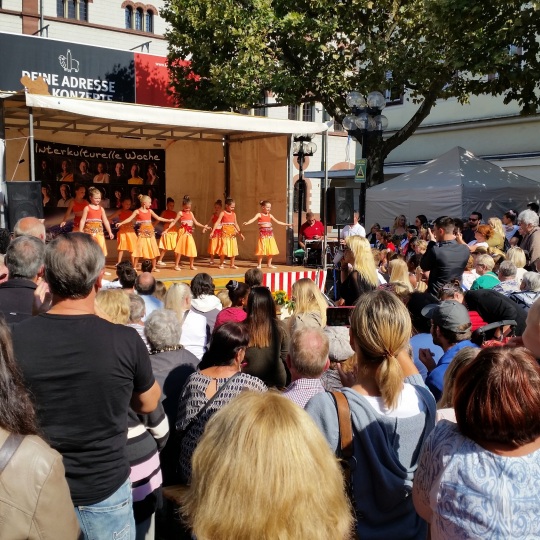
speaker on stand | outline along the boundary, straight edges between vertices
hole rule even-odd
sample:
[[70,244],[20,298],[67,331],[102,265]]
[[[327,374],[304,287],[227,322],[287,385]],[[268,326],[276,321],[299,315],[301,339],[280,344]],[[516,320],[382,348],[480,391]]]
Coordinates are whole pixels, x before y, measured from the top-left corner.
[[5,215],[7,219],[7,227],[12,231],[18,220],[25,217],[35,217],[42,220],[44,216],[40,181],[10,181],[3,183],[3,191],[5,199]]
[[354,192],[353,188],[347,188],[331,187],[327,189],[327,202],[328,215],[326,221],[326,226],[340,227],[340,228],[353,223],[354,211]]

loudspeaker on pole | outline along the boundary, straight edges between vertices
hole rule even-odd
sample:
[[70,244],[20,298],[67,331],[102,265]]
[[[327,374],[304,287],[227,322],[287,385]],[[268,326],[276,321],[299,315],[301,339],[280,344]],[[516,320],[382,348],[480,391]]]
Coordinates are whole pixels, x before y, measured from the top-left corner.
[[[341,227],[352,224],[354,215],[354,192],[353,188],[331,187],[327,189],[327,199],[326,199],[328,214],[325,224],[328,226]],[[321,208],[323,208],[325,204],[321,204]]]
[[44,216],[40,181],[11,181],[3,183],[3,189],[5,196],[7,227],[12,231],[18,220],[24,217],[35,217],[42,220]]

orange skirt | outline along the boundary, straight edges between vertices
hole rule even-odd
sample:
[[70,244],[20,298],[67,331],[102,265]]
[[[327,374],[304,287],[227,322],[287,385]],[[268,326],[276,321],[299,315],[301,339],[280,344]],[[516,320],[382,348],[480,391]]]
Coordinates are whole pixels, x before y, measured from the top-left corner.
[[137,236],[134,231],[133,225],[129,224],[120,227],[120,228],[117,234],[117,251],[127,251],[132,253],[136,250],[137,240]]
[[92,236],[93,240],[99,245],[103,252],[106,257],[107,255],[107,250],[104,235],[103,229],[102,222],[90,222],[86,221],[83,232]]
[[236,238],[236,228],[232,225],[224,224],[222,231],[222,238],[221,249],[219,255],[227,257],[236,257],[238,254],[238,246]]
[[272,236],[259,237],[257,248],[255,254],[257,256],[271,256],[278,255],[279,251],[275,239],[272,234]]
[[197,257],[197,251],[194,239],[192,234],[184,232],[181,228],[178,233],[178,238],[175,250],[174,249],[175,253],[191,258],[193,257]]
[[175,229],[170,231],[162,234],[159,243],[159,248],[170,251],[174,251],[177,245],[178,233]]
[[159,256],[159,249],[157,243],[153,226],[149,223],[143,223],[140,225],[136,248],[133,253],[133,257],[136,258],[153,259]]
[[218,232],[221,234],[216,234],[218,233],[217,229],[214,237],[209,239],[208,246],[208,252],[211,256],[218,255],[220,254],[222,241],[221,231]]

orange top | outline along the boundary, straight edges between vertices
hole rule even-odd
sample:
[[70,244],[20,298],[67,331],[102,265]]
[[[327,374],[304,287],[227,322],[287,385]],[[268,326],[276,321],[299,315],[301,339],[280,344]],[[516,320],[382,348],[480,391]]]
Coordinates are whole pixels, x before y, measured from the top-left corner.
[[87,221],[102,221],[102,209],[100,206],[97,210],[90,207],[88,210],[87,217]]
[[151,221],[151,211],[149,210],[145,210],[141,207],[138,211],[137,222]]
[[178,214],[174,211],[168,210],[164,210],[160,216],[166,219],[175,219],[177,215]]
[[182,215],[180,221],[183,224],[193,225],[193,215],[191,211],[182,211]]
[[260,214],[260,216],[258,220],[258,225],[261,226],[266,226],[271,225],[271,219],[270,214],[264,215],[266,214]]
[[72,210],[74,214],[74,228],[78,227],[79,224],[81,219],[82,213],[85,207],[89,205],[89,201],[85,200],[78,202],[75,198],[73,202]]
[[222,224],[226,225],[227,224],[231,225],[235,223],[236,219],[235,218],[235,214],[234,212],[230,212],[224,211],[224,214],[222,220]]
[[122,210],[119,215],[119,221],[123,221],[127,219],[132,215],[132,211],[130,210]]

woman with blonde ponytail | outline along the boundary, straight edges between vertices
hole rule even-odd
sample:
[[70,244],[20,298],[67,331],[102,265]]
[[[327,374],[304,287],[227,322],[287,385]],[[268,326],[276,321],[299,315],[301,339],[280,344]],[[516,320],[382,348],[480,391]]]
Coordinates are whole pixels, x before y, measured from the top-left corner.
[[[426,538],[427,526],[414,509],[411,496],[413,478],[422,444],[435,425],[435,400],[424,384],[408,353],[412,327],[407,308],[395,295],[382,289],[364,293],[359,299],[351,317],[351,342],[357,357],[357,370],[350,383],[351,388],[343,388],[342,392],[348,402],[351,413],[355,464],[352,473],[353,504],[356,512],[358,537],[368,539],[398,538],[402,540]],[[306,409],[319,427],[333,450],[339,451],[340,430],[335,401],[330,393],[320,393],[308,402]]]

